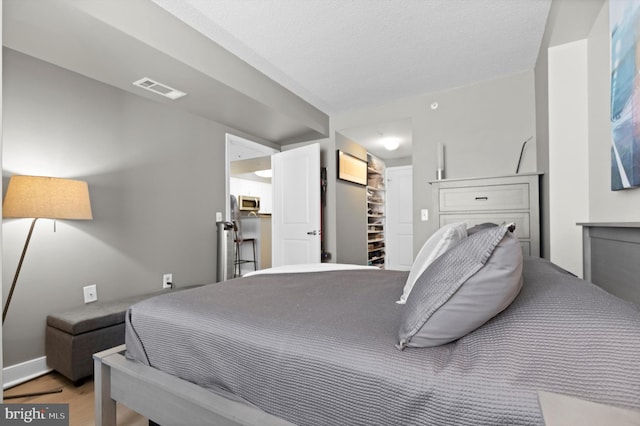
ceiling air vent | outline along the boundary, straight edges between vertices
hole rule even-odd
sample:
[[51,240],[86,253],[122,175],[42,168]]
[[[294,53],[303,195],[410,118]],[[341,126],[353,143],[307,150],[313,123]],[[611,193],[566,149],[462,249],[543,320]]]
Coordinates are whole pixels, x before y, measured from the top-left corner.
[[186,93],[177,90],[148,78],[145,77],[137,81],[133,82],[134,85],[163,96],[173,100],[177,99],[186,95]]

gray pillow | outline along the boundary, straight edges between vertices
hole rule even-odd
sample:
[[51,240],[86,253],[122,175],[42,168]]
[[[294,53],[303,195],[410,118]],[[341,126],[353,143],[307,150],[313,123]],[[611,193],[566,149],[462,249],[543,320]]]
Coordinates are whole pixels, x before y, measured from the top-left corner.
[[490,228],[498,226],[497,224],[493,223],[485,222],[487,223],[482,223],[474,226],[470,228],[468,228],[468,235],[471,235],[484,229]]
[[522,286],[522,253],[519,242],[509,229],[510,225],[501,225],[480,230],[468,237],[434,261],[417,280],[407,300],[400,327],[398,348],[413,347],[431,347],[451,342],[478,328],[503,310],[515,299]]
[[411,291],[416,281],[428,266],[438,257],[467,237],[466,227],[466,223],[454,223],[445,225],[435,232],[425,243],[414,260],[407,280],[403,289],[403,293],[400,298],[396,303],[402,304],[406,303],[407,298]]

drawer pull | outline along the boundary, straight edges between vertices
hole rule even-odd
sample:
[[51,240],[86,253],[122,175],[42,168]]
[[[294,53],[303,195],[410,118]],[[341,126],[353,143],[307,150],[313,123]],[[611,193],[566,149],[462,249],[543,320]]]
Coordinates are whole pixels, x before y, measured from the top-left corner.
[[475,200],[488,200],[488,197],[486,196],[482,196],[484,197],[475,197]]

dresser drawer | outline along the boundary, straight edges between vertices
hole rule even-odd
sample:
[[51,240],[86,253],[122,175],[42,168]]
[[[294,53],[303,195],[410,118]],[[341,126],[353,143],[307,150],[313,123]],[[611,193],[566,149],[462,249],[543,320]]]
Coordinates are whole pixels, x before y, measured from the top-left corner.
[[440,202],[440,212],[467,211],[511,210],[516,209],[529,210],[529,184],[509,184],[507,185],[497,185],[451,188],[441,188],[439,192]]
[[528,212],[511,212],[509,213],[489,213],[485,214],[481,213],[475,214],[471,213],[461,214],[444,214],[440,215],[440,226],[460,222],[465,222],[468,228],[484,223],[491,223],[502,224],[503,222],[510,223],[512,222],[516,224],[515,235],[519,238],[530,238],[530,216]]

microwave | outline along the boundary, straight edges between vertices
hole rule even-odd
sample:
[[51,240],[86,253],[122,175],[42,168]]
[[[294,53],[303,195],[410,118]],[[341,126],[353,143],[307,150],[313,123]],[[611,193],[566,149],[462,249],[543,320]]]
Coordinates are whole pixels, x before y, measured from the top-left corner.
[[260,198],[255,196],[249,196],[239,195],[238,198],[238,207],[240,211],[251,211],[258,212],[260,209]]

